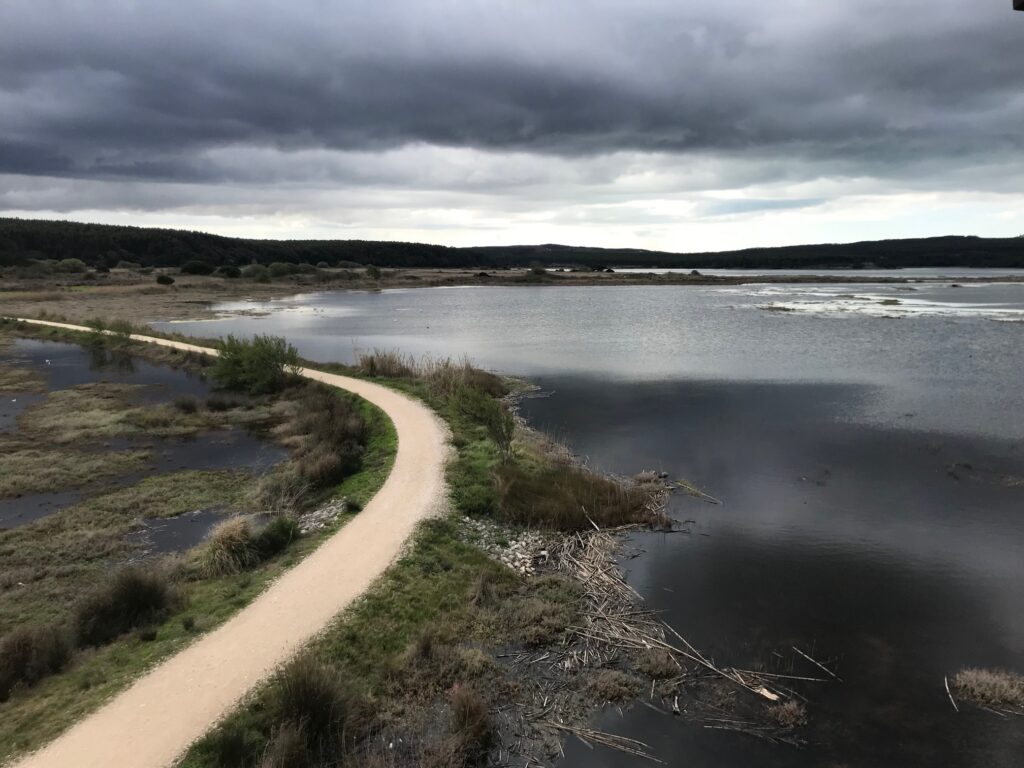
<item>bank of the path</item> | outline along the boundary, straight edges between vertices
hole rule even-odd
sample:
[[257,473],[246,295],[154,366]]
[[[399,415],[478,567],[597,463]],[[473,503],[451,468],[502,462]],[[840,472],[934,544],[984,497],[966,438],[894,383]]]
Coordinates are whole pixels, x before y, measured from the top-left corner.
[[[418,522],[442,510],[447,500],[444,471],[448,448],[446,427],[424,404],[385,387],[358,379],[302,368],[300,375],[356,394],[382,409],[393,422],[399,441],[394,465],[385,483],[363,510],[349,523],[222,626],[153,669],[120,694],[45,747],[15,764],[18,768],[165,768],[254,688],[359,596],[391,563]],[[216,356],[216,350],[161,338],[133,335],[131,339]],[[43,321],[22,321],[76,331],[93,331],[87,327]]]

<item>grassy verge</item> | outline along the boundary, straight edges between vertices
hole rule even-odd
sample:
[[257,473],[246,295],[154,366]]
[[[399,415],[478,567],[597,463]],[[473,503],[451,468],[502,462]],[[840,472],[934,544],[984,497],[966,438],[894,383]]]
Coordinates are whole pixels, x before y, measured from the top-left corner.
[[[185,556],[146,566],[146,572],[159,572],[159,584],[139,584],[122,565],[139,552],[127,537],[141,518],[175,516],[186,511],[215,506],[227,513],[251,509],[255,500],[266,501],[265,491],[249,473],[184,471],[152,476],[127,487],[103,487],[74,505],[38,521],[0,534],[0,556],[5,564],[0,584],[0,735],[5,757],[21,754],[49,740],[122,689],[144,671],[226,620],[347,522],[383,483],[392,466],[398,442],[392,423],[380,410],[354,396],[289,383],[281,392],[258,397],[219,394],[214,403],[174,404],[168,413],[179,424],[218,422],[236,411],[251,422],[255,411],[292,450],[292,457],[272,475],[302,475],[309,459],[343,441],[350,460],[342,467],[317,461],[320,474],[306,478],[300,496],[289,499],[297,515],[327,499],[345,497],[351,501],[350,511],[330,518],[320,529],[295,539],[297,524],[279,516],[266,528],[252,531],[251,547],[258,556],[214,570],[207,567],[210,543]],[[81,442],[109,438],[109,422],[134,424],[122,401],[107,408],[81,408],[74,418],[75,437],[58,443],[54,451],[70,451]],[[154,362],[209,368],[204,360],[118,339],[104,351],[143,356]],[[93,335],[33,328],[36,337],[96,345]],[[59,418],[64,407],[48,406],[40,410],[63,433]],[[40,457],[22,457],[37,476],[48,473]],[[162,422],[142,425],[140,433],[170,428]],[[154,590],[165,597],[153,605]]]
[[[503,649],[542,649],[559,645],[580,618],[581,590],[575,580],[553,573],[526,579],[485,552],[468,534],[464,516],[500,522],[514,532],[523,523],[552,532],[577,530],[592,523],[572,511],[587,503],[589,516],[605,523],[622,520],[651,522],[651,514],[642,504],[631,506],[610,490],[611,482],[553,457],[524,429],[509,440],[503,402],[508,384],[467,364],[448,361],[416,362],[394,354],[365,356],[357,369],[321,365],[347,374],[368,376],[426,401],[450,424],[456,455],[447,467],[453,515],[423,523],[403,556],[302,655],[261,688],[254,697],[191,749],[181,764],[190,768],[225,768],[232,766],[405,765],[445,768],[483,764],[505,726],[498,710],[527,696],[521,672],[500,662]],[[522,513],[526,501],[508,480],[531,484],[545,501],[528,519]],[[608,674],[601,692],[637,687],[631,677]],[[569,477],[572,481],[563,490],[550,485]],[[325,706],[335,714],[323,719]]]

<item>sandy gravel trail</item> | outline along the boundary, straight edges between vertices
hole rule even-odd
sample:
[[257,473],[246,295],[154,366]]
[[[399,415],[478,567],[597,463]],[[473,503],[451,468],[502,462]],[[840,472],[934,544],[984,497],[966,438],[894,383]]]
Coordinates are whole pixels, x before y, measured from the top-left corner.
[[[418,522],[442,511],[448,497],[443,473],[448,453],[448,430],[430,409],[420,402],[382,386],[365,381],[303,368],[300,375],[359,395],[383,410],[393,421],[398,437],[398,449],[393,468],[382,488],[353,520],[270,586],[262,595],[224,624],[145,674],[128,688],[45,747],[15,764],[19,768],[162,768],[169,765],[256,686],[328,624],[342,610],[369,587],[397,555]],[[132,339],[216,356],[216,350],[159,338],[133,335]],[[51,322],[24,320],[28,322],[73,330],[93,330],[85,327]]]

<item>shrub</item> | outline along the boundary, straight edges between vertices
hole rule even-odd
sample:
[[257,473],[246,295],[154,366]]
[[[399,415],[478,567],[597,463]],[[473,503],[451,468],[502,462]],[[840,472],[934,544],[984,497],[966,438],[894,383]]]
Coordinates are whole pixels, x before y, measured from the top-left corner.
[[602,528],[631,524],[667,525],[669,521],[663,513],[651,512],[658,491],[654,488],[622,484],[582,468],[567,464],[527,471],[511,462],[494,469],[500,513],[510,522],[521,525],[562,530],[586,530],[596,524]]
[[198,402],[194,397],[183,396],[175,399],[173,404],[176,409],[182,413],[187,414],[193,414],[197,412],[199,407]]
[[82,260],[75,258],[66,258],[57,262],[55,266],[55,271],[66,273],[82,273],[87,270],[87,266]]
[[264,266],[260,264],[252,264],[241,269],[241,277],[265,283],[270,282],[271,278],[269,270]]
[[141,268],[141,266],[139,263],[123,260],[117,262],[116,269],[131,270],[137,270]]
[[301,727],[292,723],[285,723],[274,731],[258,763],[258,768],[300,768],[309,764],[305,735]]
[[325,387],[307,386],[300,400],[297,416],[283,429],[292,437],[302,437],[301,447],[296,457],[296,464],[299,474],[314,488],[326,487],[357,471],[360,465],[368,437],[368,429],[365,420],[348,399]]
[[230,335],[223,340],[218,358],[212,369],[212,376],[225,388],[243,391],[256,395],[273,393],[281,390],[290,382],[298,365],[298,354],[296,349],[283,338],[259,335],[250,340],[243,340]]
[[487,702],[476,692],[467,686],[457,684],[453,688],[450,698],[452,713],[452,733],[466,753],[470,755],[478,755],[488,748],[493,736],[493,730]]
[[229,265],[222,265],[215,270],[215,275],[222,277],[233,279],[241,277],[241,270],[237,266]]
[[382,274],[380,269],[376,265],[370,264],[365,267],[365,273],[366,277],[372,280],[379,280]]
[[376,349],[371,352],[357,352],[357,367],[362,374],[369,376],[377,376],[391,378],[411,378],[415,376],[415,360],[394,350],[384,350]]
[[254,503],[261,505],[266,509],[278,511],[295,510],[301,507],[312,490],[308,481],[295,469],[289,467],[271,473],[262,478],[257,485],[253,494]]
[[249,522],[242,517],[235,517],[218,524],[211,532],[199,551],[199,567],[204,576],[213,577],[237,573],[251,567],[259,562],[260,554]]
[[547,271],[545,267],[542,263],[534,261],[530,263],[529,268],[530,273],[537,276],[541,276],[545,275]]
[[637,663],[637,669],[645,675],[654,679],[666,679],[675,677],[681,673],[681,668],[670,651],[659,648],[651,648],[642,653]]
[[454,399],[456,407],[463,415],[486,428],[489,437],[494,442],[505,461],[509,461],[513,456],[513,443],[515,431],[515,419],[503,404],[475,387],[463,386],[457,390]]
[[174,278],[168,275],[164,274],[159,274],[156,278],[156,283],[160,285],[169,286],[174,284],[175,282]]
[[75,638],[80,647],[104,645],[133,628],[161,619],[174,603],[174,593],[167,575],[161,570],[145,570],[135,567],[128,567],[113,574],[107,581],[95,588],[77,605],[74,616]]
[[198,275],[209,275],[213,273],[214,267],[206,262],[199,260],[189,260],[180,267],[181,274]]
[[255,536],[254,545],[259,557],[265,560],[283,551],[301,535],[298,523],[294,518],[286,515],[277,515]]
[[618,670],[605,669],[596,673],[587,683],[587,692],[593,701],[602,703],[619,703],[635,698],[640,692],[640,684],[637,679]]
[[6,701],[15,687],[19,685],[30,686],[47,676],[61,671],[70,661],[72,650],[66,631],[62,628],[54,626],[26,626],[15,629],[0,642],[0,701]]
[[276,278],[287,276],[296,273],[297,269],[294,264],[281,262],[274,262],[269,265],[268,270],[270,276]]
[[330,265],[325,261],[321,261],[317,263],[316,267],[319,269],[325,269],[329,268]]
[[309,750],[328,755],[346,744],[351,744],[362,736],[371,721],[366,702],[354,692],[349,684],[336,670],[317,661],[305,654],[289,664],[278,674],[270,707],[276,722],[281,726],[288,724],[300,730]]
[[769,718],[782,728],[790,729],[805,725],[807,721],[807,716],[806,707],[800,702],[794,700],[790,700],[785,702],[772,705],[768,707],[767,712]]
[[953,681],[953,686],[958,696],[968,701],[982,706],[999,709],[1011,709],[1024,712],[1024,676],[1008,671],[973,668],[965,668],[957,673]]

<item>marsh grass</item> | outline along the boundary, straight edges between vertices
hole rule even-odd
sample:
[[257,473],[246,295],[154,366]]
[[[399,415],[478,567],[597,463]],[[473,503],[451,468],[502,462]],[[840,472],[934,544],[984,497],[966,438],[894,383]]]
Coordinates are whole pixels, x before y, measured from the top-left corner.
[[953,679],[953,688],[958,697],[981,706],[999,710],[1011,710],[1024,715],[1024,676],[1006,670],[996,669],[966,668],[959,671]]
[[507,464],[493,468],[501,516],[510,523],[531,527],[568,531],[585,530],[595,525],[605,528],[634,524],[666,524],[666,520],[654,511],[655,491],[642,486],[626,485],[571,464],[554,463],[549,465],[528,469],[516,464]]
[[31,686],[47,676],[61,671],[69,662],[72,654],[71,642],[67,632],[63,627],[53,625],[20,627],[4,637],[0,644],[0,702],[6,701],[16,686]]
[[640,693],[641,684],[638,679],[621,671],[612,669],[603,669],[594,674],[587,683],[587,692],[593,701],[604,703],[620,703],[633,699]]
[[149,450],[106,451],[102,452],[35,448],[24,447],[24,443],[0,440],[0,498],[78,488],[97,484],[107,479],[123,475],[142,468],[151,456]]
[[132,629],[162,620],[174,605],[178,596],[165,569],[126,567],[116,572],[86,595],[77,606],[73,621],[76,643],[81,647],[104,645]]
[[767,708],[766,713],[769,719],[781,728],[788,729],[797,728],[806,725],[808,719],[806,706],[800,702],[792,699],[787,701],[771,705]]
[[200,572],[207,578],[237,573],[248,569],[260,561],[260,556],[249,521],[239,516],[220,523],[209,534],[205,543],[199,548],[198,559]]

